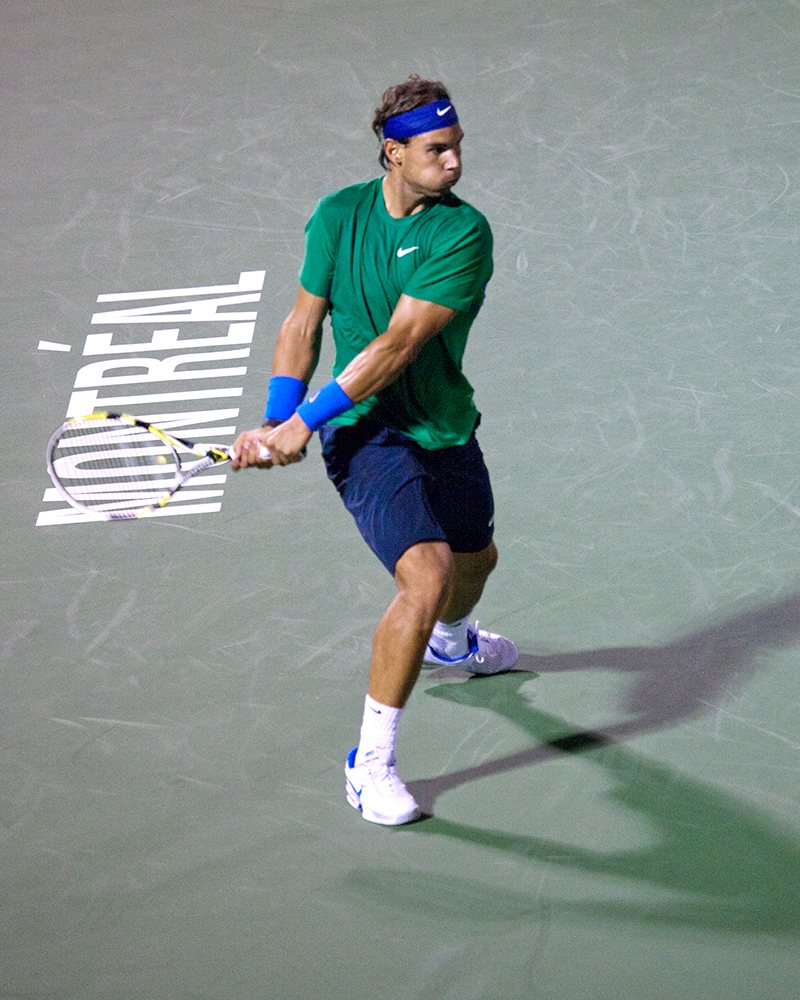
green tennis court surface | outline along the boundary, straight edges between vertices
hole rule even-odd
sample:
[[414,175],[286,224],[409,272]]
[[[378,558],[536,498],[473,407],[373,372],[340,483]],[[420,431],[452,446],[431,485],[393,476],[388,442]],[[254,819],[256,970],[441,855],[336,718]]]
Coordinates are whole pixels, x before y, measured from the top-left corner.
[[[800,479],[797,458],[799,8],[794,2],[564,2],[252,3],[33,1],[3,4],[2,224],[5,428],[0,805],[0,1000],[796,1000],[800,978],[800,697]],[[344,801],[343,760],[357,739],[373,630],[394,585],[363,545],[324,475],[316,442],[305,464],[269,473],[209,474],[163,516],[129,524],[77,521],[49,490],[43,447],[68,411],[107,400],[225,443],[260,420],[276,330],[294,300],[305,223],[319,196],[378,172],[369,123],[382,90],[414,71],[446,81],[466,132],[460,195],[485,212],[494,229],[496,270],[465,359],[483,417],[480,438],[495,484],[500,565],[477,612],[482,624],[517,641],[525,672],[467,682],[458,672],[425,672],[402,720],[401,773],[433,818],[394,831],[367,824]]]

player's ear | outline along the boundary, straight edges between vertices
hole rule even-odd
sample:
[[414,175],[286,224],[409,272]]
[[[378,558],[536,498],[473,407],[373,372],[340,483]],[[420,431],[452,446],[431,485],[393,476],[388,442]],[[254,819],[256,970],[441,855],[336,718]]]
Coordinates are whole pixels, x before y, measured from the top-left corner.
[[404,146],[394,139],[388,138],[384,140],[384,151],[387,159],[391,165],[400,167],[402,164]]

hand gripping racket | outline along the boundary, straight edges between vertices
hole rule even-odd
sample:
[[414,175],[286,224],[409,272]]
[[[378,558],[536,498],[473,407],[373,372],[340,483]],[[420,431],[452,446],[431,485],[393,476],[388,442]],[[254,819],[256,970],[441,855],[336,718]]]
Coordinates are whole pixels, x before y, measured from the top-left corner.
[[[74,508],[108,520],[141,518],[164,506],[185,483],[204,470],[231,460],[234,452],[226,445],[195,443],[178,438],[161,429],[129,415],[106,412],[96,412],[86,416],[72,418],[61,425],[50,438],[47,448],[47,468],[56,490]],[[195,461],[182,460],[179,452],[197,457]],[[261,458],[269,460],[269,451],[261,446]]]

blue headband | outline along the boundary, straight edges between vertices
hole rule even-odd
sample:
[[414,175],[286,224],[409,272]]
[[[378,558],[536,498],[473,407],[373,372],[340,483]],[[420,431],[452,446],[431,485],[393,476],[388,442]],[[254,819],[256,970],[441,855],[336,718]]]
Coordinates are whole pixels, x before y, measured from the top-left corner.
[[446,99],[442,99],[428,104],[403,114],[390,118],[383,127],[383,135],[385,139],[404,139],[428,132],[452,126],[458,124],[459,119],[451,102]]

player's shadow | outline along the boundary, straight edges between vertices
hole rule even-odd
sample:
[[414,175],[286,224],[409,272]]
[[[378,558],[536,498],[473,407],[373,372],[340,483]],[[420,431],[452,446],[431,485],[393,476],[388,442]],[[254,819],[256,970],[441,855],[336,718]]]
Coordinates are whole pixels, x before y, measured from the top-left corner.
[[[566,739],[571,750],[579,749],[584,742],[591,747],[599,741],[622,740],[683,722],[712,710],[717,699],[742,684],[757,670],[770,651],[800,644],[800,594],[793,594],[702,628],[662,647],[621,647],[561,654],[535,655],[521,654],[516,671],[503,677],[475,678],[462,685],[443,685],[427,691],[431,696],[477,704],[508,714],[496,702],[497,683],[520,685],[528,679],[528,672],[543,674],[556,672],[598,670],[622,672],[635,676],[620,712],[621,720],[587,732],[564,733],[560,746],[538,745],[508,756],[435,778],[408,783],[423,811],[431,815],[436,799],[446,791],[471,781],[552,759],[564,751]],[[513,720],[524,728],[528,702],[520,696]]]
[[[469,706],[488,708],[522,728],[536,744],[526,750],[432,779],[407,784],[429,816],[439,794],[472,781],[570,755],[599,768],[613,781],[609,797],[647,822],[653,834],[639,847],[617,850],[598,850],[591,834],[591,816],[569,842],[454,823],[434,816],[413,828],[432,836],[444,836],[580,872],[614,877],[669,893],[657,900],[562,902],[561,907],[583,914],[760,933],[800,935],[800,847],[795,830],[783,827],[773,817],[728,793],[688,777],[621,744],[621,740],[686,720],[712,708],[715,698],[748,678],[770,651],[800,643],[800,596],[793,595],[702,629],[662,648],[630,648],[524,658],[524,668],[542,673],[555,670],[614,669],[638,674],[625,709],[630,717],[597,730],[574,730],[567,722],[534,709],[520,689],[529,675],[517,672],[427,690],[429,695]],[[487,887],[464,882],[461,895],[475,891],[476,902]]]
[[[602,792],[592,791],[564,806],[569,815],[543,818],[529,781],[531,822],[525,832],[504,831],[500,815],[494,828],[465,824],[435,816],[404,829],[429,837],[439,837],[503,854],[523,866],[549,866],[583,879],[582,890],[576,894],[574,884],[549,878],[547,893],[526,891],[522,870],[517,888],[497,886],[483,875],[491,866],[440,879],[440,895],[430,872],[361,871],[350,880],[357,889],[379,900],[390,900],[394,911],[404,906],[417,917],[427,907],[434,916],[456,920],[517,921],[535,925],[554,913],[581,920],[608,920],[793,938],[800,936],[800,843],[795,829],[727,791],[696,780],[600,733],[570,731],[568,722],[531,708],[519,693],[521,674],[509,674],[473,685],[444,685],[431,694],[458,702],[492,708],[521,726],[541,744],[530,753],[461,773],[459,782],[531,763],[570,756],[603,774]],[[618,816],[624,847],[609,839],[608,803]],[[563,831],[560,838],[537,835],[535,830],[555,826]],[[409,783],[409,787],[420,799],[426,782]],[[491,700],[478,692],[496,689]],[[636,817],[633,827],[620,813]],[[587,788],[598,788],[588,775]],[[605,822],[596,815],[601,804]],[[541,874],[533,880],[541,887]]]

